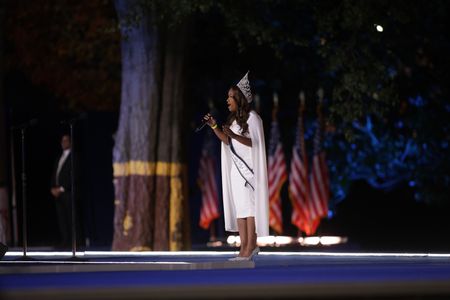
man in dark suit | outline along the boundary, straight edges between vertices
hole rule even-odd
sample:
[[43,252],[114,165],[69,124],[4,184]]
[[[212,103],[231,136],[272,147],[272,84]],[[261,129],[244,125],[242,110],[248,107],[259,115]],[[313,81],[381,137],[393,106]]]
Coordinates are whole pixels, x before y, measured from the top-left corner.
[[50,191],[55,200],[56,209],[59,229],[61,237],[61,247],[67,248],[70,244],[71,238],[71,222],[72,218],[71,213],[71,139],[69,135],[63,135],[61,139],[61,146],[63,151],[60,157],[56,160],[52,175],[51,189]]

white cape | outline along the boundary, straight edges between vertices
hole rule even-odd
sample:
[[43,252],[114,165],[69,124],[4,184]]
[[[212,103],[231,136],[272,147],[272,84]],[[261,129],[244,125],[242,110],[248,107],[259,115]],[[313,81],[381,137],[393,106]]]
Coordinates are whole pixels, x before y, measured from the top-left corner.
[[[255,204],[255,214],[256,232],[258,237],[268,236],[269,234],[268,183],[266,155],[264,133],[262,120],[256,112],[251,111],[247,122],[252,143],[251,152],[253,161]],[[230,180],[230,173],[233,162],[231,156],[230,146],[222,142],[221,151],[221,163],[222,183],[225,227],[225,231],[238,232],[236,213],[232,196]]]

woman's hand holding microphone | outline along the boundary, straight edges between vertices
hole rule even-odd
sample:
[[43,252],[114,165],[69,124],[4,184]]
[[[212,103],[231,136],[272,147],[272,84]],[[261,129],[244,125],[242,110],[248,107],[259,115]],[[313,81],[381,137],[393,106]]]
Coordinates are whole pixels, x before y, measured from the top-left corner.
[[216,120],[208,112],[203,118],[205,123],[209,125],[220,139],[227,144],[229,143],[229,138],[236,138],[237,135],[227,126],[226,125],[222,126],[222,130],[219,130],[219,128]]
[[209,113],[205,115],[203,119],[204,119],[204,120],[212,129],[216,129],[217,127],[217,123],[213,116]]

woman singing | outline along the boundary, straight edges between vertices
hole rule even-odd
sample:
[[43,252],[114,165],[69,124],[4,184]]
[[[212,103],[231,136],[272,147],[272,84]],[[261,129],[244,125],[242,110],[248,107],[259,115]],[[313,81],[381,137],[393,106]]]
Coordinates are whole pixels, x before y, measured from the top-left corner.
[[239,231],[241,243],[239,255],[231,260],[251,260],[259,251],[257,244],[257,236],[268,236],[269,232],[268,194],[267,171],[264,133],[262,121],[258,114],[249,108],[252,96],[247,73],[237,85],[230,88],[228,92],[227,104],[230,112],[225,125],[220,129],[216,121],[209,113],[204,118],[217,136],[222,142],[221,152],[223,200],[225,224],[225,230],[233,232]]

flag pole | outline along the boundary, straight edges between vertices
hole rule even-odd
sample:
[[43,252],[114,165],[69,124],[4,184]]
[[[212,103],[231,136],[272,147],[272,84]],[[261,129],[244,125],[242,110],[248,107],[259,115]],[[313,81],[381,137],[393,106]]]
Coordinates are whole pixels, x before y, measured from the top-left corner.
[[[301,125],[303,129],[301,133],[302,137],[301,139],[303,140],[302,147],[300,150],[304,159],[305,159],[305,167],[307,171],[307,175],[308,173],[308,167],[306,151],[304,140],[304,114],[306,107],[306,99],[304,91],[302,90],[299,94],[300,103],[299,104],[299,116],[301,117],[302,123]],[[310,215],[309,217],[310,209],[307,209],[308,216],[307,217],[306,223],[308,224],[306,229],[308,232],[305,231],[306,235],[309,235],[310,228],[312,227],[311,220]],[[307,179],[308,184],[306,185],[307,193],[307,197],[309,200],[310,195],[309,190],[309,180]],[[299,228],[298,231],[298,237],[302,237],[303,236],[302,232]],[[305,204],[309,205],[308,200],[307,200]]]
[[[269,148],[269,169],[268,173],[269,181],[269,191],[271,184],[275,186],[274,194],[269,194],[269,223],[271,231],[274,235],[281,235],[283,231],[283,227],[281,203],[280,189],[286,179],[287,175],[282,176],[281,178],[277,176],[273,177],[274,170],[272,167],[276,168],[280,168],[285,171],[286,168],[284,164],[282,166],[276,163],[274,166],[270,165],[278,160],[273,156],[282,155],[278,152],[278,148],[280,144],[279,137],[279,133],[275,134],[277,140],[273,141],[274,135],[273,129],[278,127],[277,122],[277,118],[279,99],[278,94],[274,91],[272,100],[273,100],[272,114],[271,137]],[[282,157],[283,162],[285,157]],[[276,197],[273,200],[272,197]],[[275,143],[272,145],[274,141]]]
[[[210,223],[210,236],[209,240],[212,242],[216,241],[217,240],[216,231],[215,222],[213,219]],[[208,107],[210,111],[211,112],[214,108],[214,103],[211,97],[210,99],[209,97],[208,102]]]
[[278,94],[275,92],[274,91],[273,98],[273,102],[272,117],[272,121],[276,121],[277,118],[276,118],[278,110],[278,105],[279,101]]
[[215,223],[214,220],[210,223],[210,237],[209,241],[212,242],[216,241],[217,240],[216,233]]
[[319,122],[323,121],[323,117],[322,110],[321,111],[323,104],[323,100],[324,92],[322,88],[319,88],[317,93],[318,97],[317,109],[316,111],[318,116]]
[[255,94],[254,100],[255,104],[255,109],[258,114],[260,114],[260,98],[259,94]]
[[[304,118],[304,113],[306,109],[306,100],[305,95],[303,91],[301,91],[299,96],[300,100],[299,114],[300,113],[301,114],[302,122],[304,122]],[[307,224],[307,231],[309,231],[304,233],[308,236],[312,233],[313,224],[313,221],[309,215],[308,217]],[[301,150],[305,159],[305,164],[309,175],[309,166],[307,162],[308,161],[306,153],[306,146],[304,142]],[[310,200],[311,195],[310,193],[310,189],[309,182],[310,184],[309,176],[308,174],[308,183],[307,187],[308,193],[307,191],[308,197],[308,205],[311,205]],[[311,208],[307,210],[310,215],[311,212]],[[320,90],[319,89],[318,94],[320,94]],[[304,131],[303,134],[304,136]],[[300,233],[301,235],[301,230]]]
[[[274,91],[272,99],[273,103],[272,112],[272,123],[275,122],[276,122],[277,118],[276,119],[278,108],[278,94],[275,92]],[[271,215],[270,208],[269,209],[269,231],[272,235],[276,235],[277,233],[277,231],[272,227],[271,220],[272,216]],[[270,196],[269,194],[269,201],[270,203]],[[271,204],[269,203],[269,208]]]
[[[303,124],[304,122],[304,118],[305,104],[306,100],[304,91],[302,90],[299,95],[300,102],[299,105],[299,114]],[[305,160],[305,165],[307,169],[307,162],[306,151],[304,143],[303,144],[302,149],[299,150],[302,152],[302,156],[303,156]],[[302,237],[302,232],[299,228],[298,231],[298,237]],[[310,219],[309,216],[307,221],[308,227],[312,227],[310,225]],[[300,130],[299,133],[300,134],[304,135],[304,133],[300,133]],[[308,196],[306,197],[309,197],[309,192],[307,194]],[[305,124],[300,125],[303,127],[304,125]],[[307,190],[309,190],[307,186]],[[307,210],[308,212],[309,214],[309,210]],[[303,129],[302,129],[303,131],[305,130]],[[301,138],[304,139],[304,137]]]
[[[272,122],[276,122],[277,120],[278,104],[279,100],[278,95],[275,91],[273,95],[273,101],[272,118]],[[274,233],[275,236],[277,234],[277,230],[272,229],[272,230]],[[271,227],[270,225],[269,228]]]

